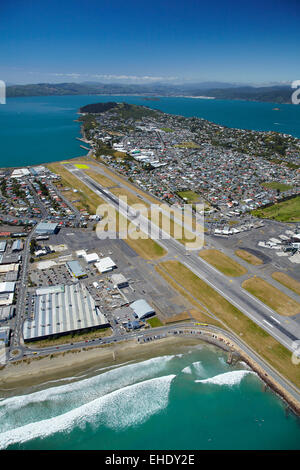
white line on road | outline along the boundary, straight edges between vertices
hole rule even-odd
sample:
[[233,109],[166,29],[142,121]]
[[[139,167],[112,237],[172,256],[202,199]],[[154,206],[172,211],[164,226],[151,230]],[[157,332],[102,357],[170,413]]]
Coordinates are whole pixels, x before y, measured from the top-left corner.
[[280,321],[275,318],[271,315],[270,316],[273,320],[279,324],[282,323]]
[[267,321],[264,319],[262,320],[267,324],[272,328],[273,328],[273,325],[272,325]]

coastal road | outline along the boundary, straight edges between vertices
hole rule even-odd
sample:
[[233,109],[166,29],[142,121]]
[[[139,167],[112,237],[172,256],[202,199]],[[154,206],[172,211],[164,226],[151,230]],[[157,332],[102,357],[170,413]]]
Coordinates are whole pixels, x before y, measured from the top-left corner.
[[[39,349],[35,348],[22,347],[23,355],[30,357],[37,355],[42,357],[57,352],[62,352],[90,346],[96,347],[102,345],[122,342],[131,340],[148,341],[158,340],[163,337],[176,335],[180,336],[184,335],[202,340],[207,340],[215,338],[211,335],[220,335],[230,340],[249,356],[264,372],[263,379],[271,378],[284,388],[292,397],[300,403],[300,393],[298,388],[292,383],[280,374],[271,366],[267,363],[250,348],[242,339],[235,335],[218,327],[209,325],[209,326],[200,325],[193,322],[186,323],[181,323],[153,328],[149,330],[138,330],[128,333],[121,334],[116,333],[112,336],[101,339],[96,339],[88,341],[83,341],[72,344],[68,344]],[[229,349],[227,345],[223,343],[226,348]]]
[[227,300],[253,321],[266,331],[289,350],[294,351],[294,342],[300,338],[300,325],[291,319],[287,325],[278,319],[278,314],[246,291],[236,282],[230,279],[198,256],[198,252],[188,251],[179,241],[172,238],[161,238],[164,234],[162,230],[145,217],[137,213],[123,202],[119,206],[119,201],[117,197],[110,192],[107,188],[103,188],[99,183],[71,164],[66,164],[65,167],[74,175],[93,191],[114,207],[117,211],[126,217],[135,225],[140,227],[143,232],[150,234],[152,238],[168,251],[169,257],[173,257],[184,265],[213,288]]

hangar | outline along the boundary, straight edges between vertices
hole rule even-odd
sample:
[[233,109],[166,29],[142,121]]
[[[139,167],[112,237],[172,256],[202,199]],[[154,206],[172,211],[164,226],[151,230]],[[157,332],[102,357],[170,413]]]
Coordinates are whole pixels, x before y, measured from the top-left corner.
[[143,319],[154,314],[155,314],[155,310],[149,305],[147,301],[143,299],[139,299],[139,300],[134,301],[130,306],[139,319]]

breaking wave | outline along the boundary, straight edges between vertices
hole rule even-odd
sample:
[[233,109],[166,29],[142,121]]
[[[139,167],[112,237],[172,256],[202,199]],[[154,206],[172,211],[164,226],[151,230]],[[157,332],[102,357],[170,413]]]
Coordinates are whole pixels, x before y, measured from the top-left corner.
[[115,391],[158,375],[163,373],[164,369],[174,356],[171,355],[167,356],[156,357],[142,362],[125,365],[88,378],[34,392],[30,394],[6,398],[0,402],[0,433],[8,430],[20,424],[25,425],[37,420],[41,417],[48,418],[67,412]]
[[205,371],[201,361],[197,361],[188,366],[183,369],[182,368],[182,373],[191,374],[196,374],[197,376],[201,376],[205,375]]
[[124,387],[122,389],[114,391],[65,413],[48,419],[30,423],[20,427],[4,432],[0,434],[0,449],[4,449],[13,444],[20,444],[33,439],[44,438],[55,433],[62,432],[69,432],[76,427],[85,428],[87,424],[96,425],[102,424],[114,430],[121,430],[130,426],[135,426],[141,424],[151,416],[166,408],[168,404],[170,387],[175,375],[169,375],[152,379]]
[[240,370],[236,371],[232,371],[220,374],[210,378],[199,380],[195,380],[195,382],[210,384],[218,385],[222,385],[233,386],[239,384],[242,380],[247,374],[252,374],[256,375],[253,371],[247,370]]

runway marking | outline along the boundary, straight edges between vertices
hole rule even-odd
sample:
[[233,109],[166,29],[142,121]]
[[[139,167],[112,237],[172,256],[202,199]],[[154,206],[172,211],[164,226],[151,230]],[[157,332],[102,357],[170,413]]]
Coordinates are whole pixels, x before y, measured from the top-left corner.
[[280,324],[281,322],[275,318],[271,315],[270,317],[276,322]]
[[273,328],[273,325],[272,325],[267,321],[264,319],[262,320],[267,324],[272,328]]

